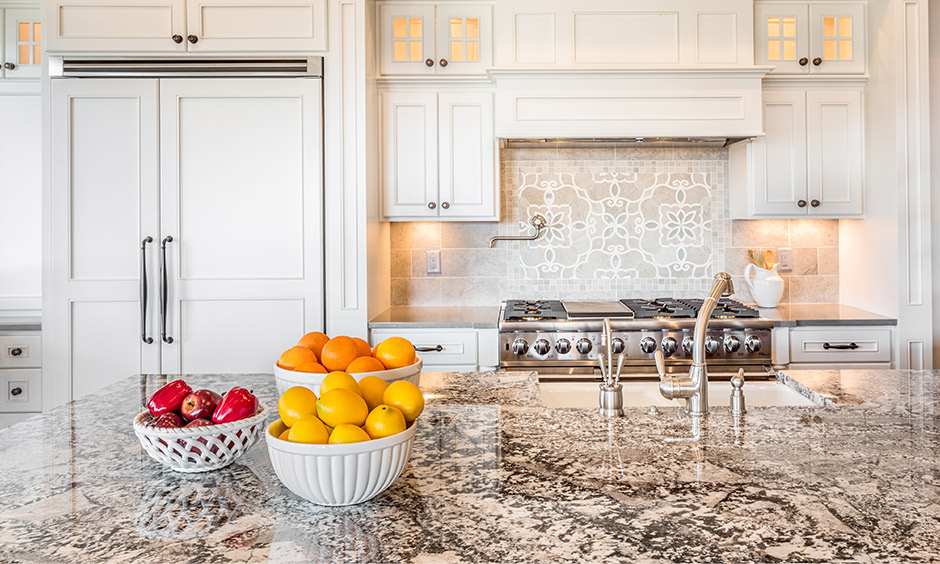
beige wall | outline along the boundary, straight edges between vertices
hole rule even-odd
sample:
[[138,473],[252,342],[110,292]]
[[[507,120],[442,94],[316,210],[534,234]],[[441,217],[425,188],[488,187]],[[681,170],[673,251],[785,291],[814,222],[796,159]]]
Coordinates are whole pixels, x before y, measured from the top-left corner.
[[[715,149],[549,149],[516,149],[502,151],[501,221],[497,223],[393,223],[391,227],[391,305],[494,305],[506,298],[560,298],[609,299],[626,297],[695,296],[708,292],[714,272],[726,270],[736,277],[737,297],[748,302],[751,298],[741,278],[749,248],[793,247],[794,269],[785,275],[784,302],[835,302],[839,300],[838,222],[834,220],[796,220],[728,221],[727,150]],[[552,228],[536,242],[499,242],[494,249],[487,248],[488,239],[496,234],[515,235],[532,231],[526,224],[534,212],[547,216]],[[426,252],[441,251],[441,275],[426,274]]]

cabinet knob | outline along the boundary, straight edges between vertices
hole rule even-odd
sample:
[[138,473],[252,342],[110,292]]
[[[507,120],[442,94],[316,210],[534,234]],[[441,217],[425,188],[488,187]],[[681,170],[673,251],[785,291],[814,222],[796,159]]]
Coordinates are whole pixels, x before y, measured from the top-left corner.
[[2,66],[7,70],[13,70],[16,68],[16,64],[11,62],[7,62]]
[[439,63],[440,67],[444,67],[448,66],[448,61],[445,59],[441,59]]
[[815,199],[811,201],[810,205],[814,208],[816,208],[820,206],[821,204],[822,203],[818,200]]
[[184,40],[183,36],[179,35],[180,34],[176,34],[171,37],[173,42],[177,44],[181,44]]
[[22,348],[18,347],[14,348],[13,348],[9,351],[11,356],[16,357],[20,356],[24,353],[23,352]]
[[816,66],[820,66],[822,63],[822,59],[818,57],[815,57],[812,62]]
[[804,57],[801,57],[798,62],[800,66],[807,66],[808,62],[809,62],[808,58]]
[[435,202],[429,202],[428,204],[428,208],[433,210],[434,209],[438,206],[437,205]]
[[797,202],[798,207],[803,208],[805,208],[807,204],[806,200],[805,200],[802,199]]
[[434,62],[433,59],[429,58],[427,59],[426,59],[425,63],[427,67],[432,67],[434,66]]
[[441,207],[444,209],[449,209],[450,205],[449,202],[445,202],[442,202]]
[[15,397],[21,395],[23,391],[21,387],[16,387],[10,390],[10,395]]
[[196,44],[198,41],[199,40],[197,36],[193,35],[190,35],[187,37],[188,41],[192,44]]

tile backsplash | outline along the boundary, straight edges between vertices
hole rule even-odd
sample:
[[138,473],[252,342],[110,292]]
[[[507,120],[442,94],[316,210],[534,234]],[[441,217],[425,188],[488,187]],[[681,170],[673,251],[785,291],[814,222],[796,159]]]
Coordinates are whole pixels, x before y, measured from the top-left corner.
[[[738,299],[751,300],[742,276],[748,248],[793,248],[793,271],[782,274],[785,280],[784,303],[838,302],[838,220],[781,220],[729,221],[728,158],[726,149],[658,149],[613,148],[566,149],[550,148],[503,150],[501,165],[501,221],[497,223],[454,223],[440,222],[392,223],[391,229],[391,305],[494,305],[507,298],[569,298],[592,299],[702,295],[709,290],[713,273],[725,270],[734,275]],[[545,216],[551,226],[538,241],[498,241],[495,248],[486,248],[492,235],[530,235],[529,219],[537,212]],[[426,254],[428,250],[441,251],[441,274],[427,275]]]

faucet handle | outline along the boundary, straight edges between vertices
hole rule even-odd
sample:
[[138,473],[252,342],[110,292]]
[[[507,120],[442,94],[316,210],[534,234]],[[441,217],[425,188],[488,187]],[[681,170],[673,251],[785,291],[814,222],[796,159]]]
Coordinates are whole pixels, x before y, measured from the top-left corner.
[[658,347],[654,352],[654,358],[657,371],[661,380],[665,380],[666,376],[664,356],[661,350]]

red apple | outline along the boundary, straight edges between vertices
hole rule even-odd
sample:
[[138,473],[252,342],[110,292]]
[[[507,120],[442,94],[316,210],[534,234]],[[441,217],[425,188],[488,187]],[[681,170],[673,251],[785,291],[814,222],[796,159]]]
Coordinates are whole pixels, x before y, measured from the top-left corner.
[[182,402],[180,409],[181,414],[186,420],[190,421],[198,419],[211,419],[212,415],[222,398],[219,394],[206,389],[201,389],[187,394]]
[[213,425],[212,421],[208,419],[204,418],[196,418],[189,422],[183,427],[190,428],[206,426]]
[[177,413],[173,412],[168,412],[161,415],[155,420],[153,421],[152,426],[160,428],[179,428],[183,426],[183,421]]

